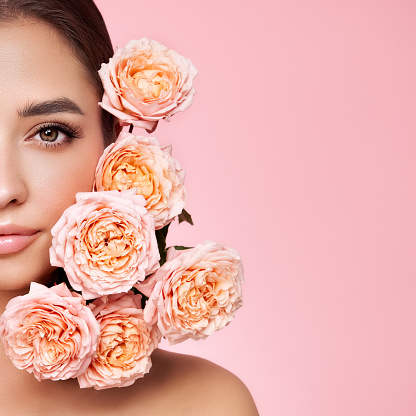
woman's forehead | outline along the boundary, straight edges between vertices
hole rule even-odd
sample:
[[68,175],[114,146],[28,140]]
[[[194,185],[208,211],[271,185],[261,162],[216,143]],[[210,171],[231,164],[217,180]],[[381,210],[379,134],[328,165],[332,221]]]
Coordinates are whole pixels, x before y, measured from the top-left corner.
[[73,53],[71,49],[57,31],[48,25],[34,20],[26,21],[19,21],[0,23],[0,94],[9,99],[9,104],[32,101],[43,101],[55,97],[66,96],[76,101],[88,100],[89,90],[96,103],[96,93],[83,66]]

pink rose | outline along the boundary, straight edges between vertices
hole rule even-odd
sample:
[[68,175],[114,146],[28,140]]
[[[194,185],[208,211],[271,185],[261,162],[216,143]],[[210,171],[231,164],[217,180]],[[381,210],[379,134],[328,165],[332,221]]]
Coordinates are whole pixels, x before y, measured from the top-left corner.
[[93,314],[79,295],[70,292],[64,283],[50,288],[36,283],[32,283],[28,294],[11,299],[7,305],[5,311],[0,319],[0,334],[7,354],[18,369],[24,369],[33,374],[37,380],[47,379],[58,380],[73,378],[86,371],[95,352],[99,333],[99,326]]
[[136,193],[135,189],[120,192],[116,191],[78,193],[76,197],[77,203],[67,209],[51,231],[53,238],[50,253],[50,260],[52,265],[64,268],[70,283],[75,290],[82,291],[83,297],[88,300],[104,295],[115,293],[127,292],[135,283],[144,279],[146,275],[155,271],[159,266],[159,253],[155,233],[153,217],[146,211],[144,198]]
[[145,138],[126,133],[121,133],[117,141],[106,148],[98,163],[95,178],[95,189],[99,191],[118,190],[137,188],[137,194],[142,195],[146,200],[146,209],[155,217],[155,228],[160,230],[182,212],[186,199],[184,184],[185,172],[181,169],[179,164],[171,155],[171,147],[161,147],[156,139],[152,137]]
[[105,91],[100,106],[120,119],[122,125],[132,124],[150,131],[155,129],[159,120],[164,119],[168,121],[170,116],[178,112],[183,111],[191,105],[195,91],[193,87],[193,80],[198,72],[190,60],[183,57],[173,50],[169,49],[161,43],[147,38],[143,38],[139,40],[132,40],[123,48],[118,48],[108,64],[103,63],[99,72]]
[[152,364],[150,356],[154,349],[158,346],[161,336],[157,327],[147,324],[144,320],[141,305],[141,295],[128,294],[109,295],[108,299],[98,299],[89,304],[100,326],[100,335],[96,354],[86,372],[77,378],[81,388],[93,387],[97,390],[114,387],[125,387],[133,384],[136,379],[141,378],[150,370]]
[[169,340],[170,346],[190,338],[195,340],[204,339],[209,335],[229,324],[234,317],[236,310],[242,306],[242,296],[241,285],[244,281],[242,263],[239,255],[236,250],[224,247],[220,244],[208,241],[191,249],[180,251],[172,247],[168,250],[166,263],[143,283],[139,283],[135,286],[149,298],[145,306],[144,315],[147,322],[152,323],[156,322],[163,336]]

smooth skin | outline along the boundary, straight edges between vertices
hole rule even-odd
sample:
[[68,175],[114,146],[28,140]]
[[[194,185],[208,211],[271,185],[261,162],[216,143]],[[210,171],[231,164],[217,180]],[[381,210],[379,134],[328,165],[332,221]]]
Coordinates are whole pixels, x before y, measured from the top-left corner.
[[[0,227],[9,224],[17,224],[37,231],[37,236],[29,246],[16,253],[0,255],[0,312],[12,297],[27,293],[31,281],[46,283],[52,281],[54,269],[49,263],[50,231],[65,209],[74,203],[76,192],[91,191],[96,164],[104,148],[100,119],[99,98],[83,67],[57,32],[46,24],[32,20],[19,20],[0,24]],[[258,414],[251,395],[241,381],[226,370],[208,361],[199,358],[157,350],[152,355],[153,366],[150,373],[129,387],[103,390],[80,389],[76,379],[56,382],[48,380],[40,382],[24,370],[17,370],[0,347],[0,393],[1,413],[7,415],[98,415],[164,415],[228,415],[249,416]]]

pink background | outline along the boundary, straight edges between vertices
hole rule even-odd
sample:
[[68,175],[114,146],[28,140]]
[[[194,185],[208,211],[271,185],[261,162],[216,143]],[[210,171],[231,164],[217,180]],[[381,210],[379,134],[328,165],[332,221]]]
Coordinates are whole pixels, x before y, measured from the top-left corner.
[[416,353],[415,315],[416,181],[416,3],[408,0],[315,0],[260,0],[160,1],[98,0],[115,45],[123,46],[129,39],[147,36],[163,42],[192,60],[200,72],[195,83],[198,92],[192,105],[186,112],[175,115],[169,123],[162,122],[154,134],[163,144],[173,143],[173,153],[187,172],[188,206],[196,225],[172,226],[170,244],[194,245],[208,238],[238,249],[243,257],[246,275],[245,304],[228,328],[201,342],[190,341],[170,350],[202,356],[228,368],[244,381],[253,394],[261,415],[297,416],[416,415]]

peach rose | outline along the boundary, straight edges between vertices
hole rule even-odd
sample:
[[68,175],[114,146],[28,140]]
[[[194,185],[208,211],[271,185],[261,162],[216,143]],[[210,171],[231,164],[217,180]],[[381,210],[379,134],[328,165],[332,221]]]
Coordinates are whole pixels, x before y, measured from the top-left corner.
[[169,121],[169,117],[178,112],[183,111],[191,105],[195,91],[193,87],[193,80],[198,72],[190,60],[183,57],[173,50],[169,49],[161,43],[147,38],[143,38],[139,40],[132,40],[123,48],[117,48],[115,53],[108,63],[102,64],[99,74],[104,86],[104,95],[100,104],[102,108],[116,116],[120,121],[122,125],[132,124],[150,131],[155,129],[159,120],[164,119]]
[[149,298],[144,309],[144,316],[147,322],[152,323],[156,322],[163,336],[169,340],[170,346],[190,338],[195,340],[204,339],[209,335],[229,324],[234,317],[236,310],[242,306],[242,296],[241,285],[244,281],[242,263],[237,251],[214,242],[208,241],[191,249],[180,251],[172,247],[168,250],[166,263],[144,282],[134,285]]
[[146,209],[155,217],[155,229],[163,228],[182,212],[186,199],[184,184],[185,172],[181,169],[179,164],[171,155],[171,147],[161,147],[156,139],[152,137],[145,138],[126,133],[121,133],[116,142],[106,148],[97,165],[94,188],[98,191],[119,190],[119,191],[136,187],[138,195],[143,195],[146,200]]
[[37,380],[47,379],[58,380],[73,378],[86,371],[95,352],[99,333],[99,326],[90,308],[85,305],[85,301],[77,294],[71,293],[64,283],[50,288],[37,283],[31,283],[29,294],[12,298],[7,305],[5,311],[0,319],[0,334],[7,354],[18,369],[23,369],[34,374]]
[[116,191],[78,193],[76,197],[77,203],[67,209],[52,229],[52,246],[50,250],[50,260],[52,265],[64,268],[70,283],[75,290],[82,291],[83,297],[87,300],[114,293],[127,292],[135,283],[144,279],[146,275],[155,271],[159,266],[159,253],[155,233],[153,217],[146,210],[144,197],[137,195],[135,189],[120,192]]
[[100,326],[100,335],[96,354],[86,372],[77,378],[81,388],[93,387],[97,390],[114,387],[125,387],[133,384],[136,379],[141,378],[150,370],[152,364],[150,356],[153,351],[158,345],[161,338],[160,332],[156,326],[149,325],[144,321],[141,306],[141,295],[125,294],[110,295],[107,299],[98,299],[89,304]]

